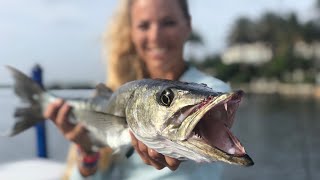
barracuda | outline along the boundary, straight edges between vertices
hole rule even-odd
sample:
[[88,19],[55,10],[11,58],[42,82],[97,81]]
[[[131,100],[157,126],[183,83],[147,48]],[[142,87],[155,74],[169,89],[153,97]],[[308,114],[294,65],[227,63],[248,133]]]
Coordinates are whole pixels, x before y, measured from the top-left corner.
[[[182,160],[192,160],[198,162],[209,162],[218,161],[245,166],[250,166],[254,164],[252,160],[248,155],[239,141],[230,130],[234,121],[237,109],[243,95],[243,91],[237,91],[229,93],[220,93],[215,91],[203,84],[189,83],[165,80],[157,80],[145,79],[126,83],[114,92],[102,84],[97,85],[95,96],[87,99],[64,99],[73,107],[68,119],[74,123],[83,123],[86,127],[91,138],[96,148],[105,147],[111,147],[115,153],[124,156],[131,148],[131,140],[129,134],[129,130],[141,141],[158,152],[168,156]],[[14,126],[6,135],[11,136],[15,135],[27,129],[36,123],[44,120],[43,111],[49,104],[58,98],[40,87],[24,74],[12,67],[8,67],[15,80],[14,88],[16,93],[27,105],[16,109],[14,116],[16,121]]]

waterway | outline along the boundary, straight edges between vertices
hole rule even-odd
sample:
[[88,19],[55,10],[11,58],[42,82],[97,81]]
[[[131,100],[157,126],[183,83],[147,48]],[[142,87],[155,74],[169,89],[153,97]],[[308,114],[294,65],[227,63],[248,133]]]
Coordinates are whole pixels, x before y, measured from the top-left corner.
[[[320,180],[320,100],[307,97],[301,97],[270,95],[245,95],[237,113],[233,130],[242,143],[246,148],[247,152],[255,162],[255,165],[251,167],[242,167],[224,164],[223,180],[246,180],[250,179],[269,180]],[[19,135],[11,138],[0,138],[0,164],[15,161],[36,158],[36,153],[35,130],[31,129]],[[49,158],[60,162],[64,162],[67,153],[68,143],[60,134],[51,122],[46,123],[47,130],[48,150]],[[14,107],[18,105],[19,101],[14,96],[10,89],[0,89],[0,132],[3,132],[11,126],[13,122],[12,116]],[[88,96],[92,92],[88,90],[61,90],[53,93],[66,96]]]

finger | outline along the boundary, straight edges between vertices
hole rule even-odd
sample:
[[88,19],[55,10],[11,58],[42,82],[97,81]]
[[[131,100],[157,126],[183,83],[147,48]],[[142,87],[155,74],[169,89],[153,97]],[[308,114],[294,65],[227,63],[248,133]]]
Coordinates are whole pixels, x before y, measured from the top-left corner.
[[167,166],[165,159],[165,157],[161,154],[150,148],[148,148],[148,153],[150,160],[150,164],[155,167],[155,168],[159,170],[162,169]]
[[160,164],[166,165],[166,163],[164,155],[161,154],[154,150],[150,148],[148,148],[148,154],[150,158],[156,161],[162,163]]
[[[138,140],[131,131],[129,131],[132,141],[133,142],[131,142],[136,151],[139,155],[145,164],[150,165],[154,167],[159,170],[164,168],[166,166],[161,163],[156,161],[151,158],[150,159],[149,153],[149,148],[143,143]],[[152,150],[150,153],[152,154],[156,151],[152,152]],[[159,155],[155,155],[156,158]]]
[[[149,149],[148,153],[151,160],[152,160],[156,161],[158,166],[163,165],[163,167],[162,168],[166,166],[171,170],[174,171],[178,168],[181,162],[179,160],[166,156],[163,155],[150,148]],[[150,162],[153,163],[155,162]]]
[[132,145],[137,153],[138,153],[140,157],[143,161],[145,164],[150,165],[149,159],[145,157],[145,155],[140,151],[138,143],[139,145],[139,142],[138,141],[132,132],[130,130],[129,133],[131,137],[131,141]]
[[138,148],[137,146],[138,152],[139,154],[142,159],[146,164],[150,165],[150,157],[148,155],[148,149],[146,145],[138,140],[137,139],[138,144],[137,142]]
[[164,168],[165,167],[166,167],[164,164],[155,160],[150,158],[149,161],[150,165],[154,167],[158,170],[160,170]]
[[147,157],[145,153],[144,155],[144,153],[140,151],[138,147],[135,148],[136,151],[139,155],[143,162],[148,165],[152,165],[150,163],[150,158]]
[[43,115],[45,118],[50,119],[54,121],[56,120],[57,113],[61,106],[62,106],[63,102],[63,100],[61,99],[59,99],[57,100],[52,103],[50,103],[44,112]]
[[56,124],[63,132],[67,132],[71,130],[75,127],[75,125],[70,123],[68,120],[68,115],[71,109],[71,106],[67,105],[69,104],[64,103],[58,112],[56,120]]
[[129,133],[131,137],[131,143],[132,145],[135,149],[138,148],[138,141],[135,137],[131,131],[129,131]]
[[148,148],[145,144],[138,140],[138,147],[141,152],[147,156],[149,156],[148,153]]
[[139,148],[138,152],[140,156],[144,162],[144,163],[152,166],[159,170],[164,168],[166,166],[160,162],[158,162],[158,161],[151,158],[148,153],[149,149],[145,144],[139,141],[138,142],[138,150]]
[[66,139],[67,139],[74,142],[78,144],[84,144],[88,142],[87,130],[86,129],[82,124],[77,124],[72,130],[65,134]]
[[170,170],[175,171],[179,166],[181,162],[182,161],[177,160],[177,159],[166,156],[165,155],[165,160],[167,164],[167,166]]
[[[138,140],[138,144],[139,150],[140,150],[143,157],[143,159],[146,159],[143,161],[148,163],[145,163],[154,167],[159,170],[163,169],[165,166],[165,164],[159,161],[161,161],[161,154],[160,154],[153,150],[149,148],[143,143],[139,141]],[[149,156],[149,152],[156,157],[158,157],[158,159],[154,159]]]
[[92,153],[92,142],[88,134],[88,131],[84,125],[80,123],[78,123],[72,130],[65,134],[66,139],[75,143],[79,145],[84,151],[88,153]]

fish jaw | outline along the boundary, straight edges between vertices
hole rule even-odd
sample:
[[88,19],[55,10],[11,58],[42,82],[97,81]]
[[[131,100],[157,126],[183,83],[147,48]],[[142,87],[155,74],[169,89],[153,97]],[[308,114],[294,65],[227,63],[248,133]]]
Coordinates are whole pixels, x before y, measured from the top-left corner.
[[[236,111],[243,95],[243,91],[235,91],[237,92],[226,94],[222,94],[218,96],[209,96],[200,103],[187,108],[182,116],[185,117],[176,133],[177,139],[174,139],[177,143],[183,146],[187,146],[190,150],[203,155],[203,158],[189,156],[189,158],[198,162],[202,162],[223,161],[232,164],[237,164],[247,166],[253,165],[253,161],[246,153],[244,148],[236,137],[232,133],[230,130],[233,124]],[[170,138],[175,136],[167,134]]]

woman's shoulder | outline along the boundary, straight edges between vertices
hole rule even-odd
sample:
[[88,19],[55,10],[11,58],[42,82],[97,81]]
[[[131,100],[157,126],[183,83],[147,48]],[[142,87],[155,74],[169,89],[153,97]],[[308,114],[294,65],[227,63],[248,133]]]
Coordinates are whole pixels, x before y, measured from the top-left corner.
[[189,82],[202,83],[206,84],[211,88],[216,91],[223,92],[227,92],[231,91],[231,89],[230,85],[224,82],[223,81],[198,70],[197,68],[190,66],[187,71],[181,76],[179,80],[182,81]]

